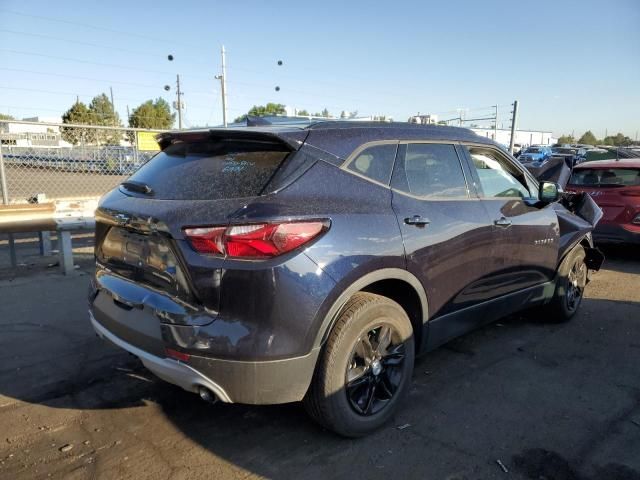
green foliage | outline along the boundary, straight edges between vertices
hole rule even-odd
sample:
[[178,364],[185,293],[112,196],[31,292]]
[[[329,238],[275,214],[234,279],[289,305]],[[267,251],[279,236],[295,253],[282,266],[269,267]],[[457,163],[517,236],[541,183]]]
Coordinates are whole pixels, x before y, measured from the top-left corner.
[[134,108],[128,120],[129,126],[135,128],[166,129],[170,129],[174,123],[175,115],[171,113],[170,105],[163,98],[157,98],[155,101],[149,100]]
[[307,110],[303,109],[298,111],[297,110],[297,115],[302,116],[310,116],[309,112]]
[[114,107],[106,94],[103,93],[93,98],[89,106],[89,110],[94,118],[94,125],[109,126],[122,126],[117,112],[115,112]]
[[258,116],[279,115],[286,114],[285,105],[277,103],[272,103],[270,102],[263,106],[254,105],[247,114],[236,118],[234,121],[236,123],[242,122],[246,119],[247,115],[252,116]]
[[4,114],[0,113],[0,120],[15,120],[15,117],[11,116],[12,115]]
[[[122,126],[118,115],[106,94],[103,93],[93,98],[88,107],[83,103],[77,100],[62,116],[63,123],[103,126]],[[120,132],[112,130],[86,129],[70,127],[63,127],[61,132],[63,139],[75,145],[80,143],[91,144],[119,144],[122,137]]]
[[327,108],[324,108],[322,111],[320,116],[327,118],[331,117],[330,116],[330,114]]
[[577,143],[584,144],[592,145],[596,145],[598,142],[594,134],[589,130],[588,130],[578,139]]
[[[91,112],[84,103],[77,101],[62,116],[62,122],[72,124],[92,124],[92,119]],[[64,140],[74,145],[81,143],[88,143],[93,141],[92,135],[94,132],[90,129],[86,129],[71,127],[68,128],[64,127],[61,130],[61,135]]]
[[615,136],[608,136],[604,138],[603,142],[605,145],[622,146],[628,146],[634,143],[630,137],[626,136],[621,133],[617,133]]
[[571,135],[563,135],[558,138],[558,144],[568,144],[575,143],[575,138]]

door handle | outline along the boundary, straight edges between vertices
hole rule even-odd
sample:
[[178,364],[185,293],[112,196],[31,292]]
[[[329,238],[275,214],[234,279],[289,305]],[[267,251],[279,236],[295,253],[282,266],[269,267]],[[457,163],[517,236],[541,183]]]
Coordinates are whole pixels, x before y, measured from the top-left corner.
[[500,219],[494,220],[494,225],[502,227],[507,227],[511,225],[512,224],[511,220],[510,220],[503,216]]
[[414,225],[420,227],[424,227],[424,226],[429,224],[430,222],[431,221],[419,215],[413,215],[415,216],[405,218],[404,223],[408,225]]

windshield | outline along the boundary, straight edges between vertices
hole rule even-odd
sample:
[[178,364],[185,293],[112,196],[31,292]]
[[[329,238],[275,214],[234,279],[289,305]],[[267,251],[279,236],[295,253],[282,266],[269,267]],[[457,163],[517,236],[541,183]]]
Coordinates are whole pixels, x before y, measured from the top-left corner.
[[541,153],[541,150],[538,148],[531,148],[527,149],[526,153]]
[[569,183],[572,185],[581,186],[614,187],[619,186],[640,186],[640,169],[624,168],[598,169],[588,168],[583,169],[578,169],[574,170]]

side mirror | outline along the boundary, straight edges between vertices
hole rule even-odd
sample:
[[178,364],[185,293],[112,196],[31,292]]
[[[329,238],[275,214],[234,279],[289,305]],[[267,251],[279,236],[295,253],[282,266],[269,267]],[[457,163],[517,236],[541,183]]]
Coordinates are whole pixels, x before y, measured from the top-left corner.
[[557,201],[560,197],[562,190],[558,184],[554,182],[544,181],[540,183],[539,192],[539,201],[546,203],[551,203]]

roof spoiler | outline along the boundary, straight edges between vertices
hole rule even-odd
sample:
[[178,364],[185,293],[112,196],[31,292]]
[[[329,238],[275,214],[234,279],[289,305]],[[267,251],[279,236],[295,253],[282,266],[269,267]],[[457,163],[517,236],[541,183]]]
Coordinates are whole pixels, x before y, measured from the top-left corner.
[[309,132],[306,130],[284,130],[280,131],[276,130],[270,131],[246,128],[230,129],[221,128],[217,129],[190,131],[173,131],[159,134],[155,137],[163,151],[170,145],[178,142],[195,141],[211,139],[230,140],[240,140],[277,143],[284,145],[288,149],[293,151],[299,149],[304,142]]

